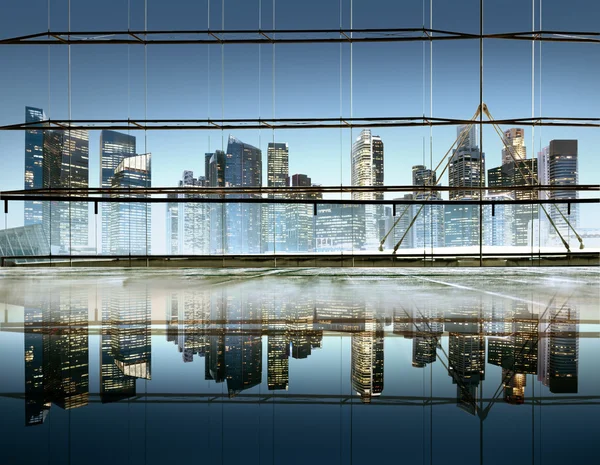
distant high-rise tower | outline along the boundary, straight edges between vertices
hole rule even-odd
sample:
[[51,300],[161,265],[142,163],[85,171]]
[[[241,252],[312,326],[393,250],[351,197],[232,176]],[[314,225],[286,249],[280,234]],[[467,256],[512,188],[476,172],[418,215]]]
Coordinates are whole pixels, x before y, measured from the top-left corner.
[[[227,203],[225,207],[225,235],[224,248],[227,253],[261,253],[261,205],[257,203]],[[234,187],[262,187],[262,154],[261,150],[243,142],[230,135],[225,159],[224,178],[225,186]],[[259,194],[242,194],[242,198],[259,198]]]
[[465,130],[466,132],[464,135],[464,140],[459,145],[456,149],[469,149],[474,148],[479,146],[479,141],[477,135],[477,126],[473,123],[469,129],[467,129],[468,125],[462,125],[458,126],[457,131],[457,137],[458,139]]
[[[144,202],[112,202],[109,223],[109,253],[119,255],[145,255],[151,253],[151,205]],[[151,154],[147,153],[124,158],[116,167],[112,181],[112,188],[128,188],[135,189],[151,187]],[[112,197],[146,198],[146,194],[138,194],[130,193],[122,194],[114,193]]]
[[[271,203],[263,206],[262,217],[262,242],[261,247],[264,252],[285,251],[287,247],[286,239],[287,237],[286,204],[281,204]],[[277,143],[271,142],[268,144],[267,159],[268,166],[267,173],[267,177],[268,187],[286,187],[289,174],[289,149],[287,143]],[[286,194],[270,194],[268,198],[285,198]]]
[[[43,179],[42,183],[44,188],[89,188],[89,136],[87,130],[74,130],[68,131],[46,130],[44,133]],[[88,202],[63,202],[52,201],[43,203],[43,224],[53,252],[58,253],[75,253],[78,248],[87,247],[88,243]]]
[[[167,252],[171,254],[208,254],[210,241],[210,204],[197,201],[192,202],[175,202],[167,204]],[[204,177],[195,178],[193,171],[185,170],[179,184],[179,188],[190,187],[204,187],[207,183]],[[206,196],[199,194],[169,194],[174,198],[200,199]]]
[[[549,147],[549,158],[548,168],[550,185],[554,187],[570,186],[574,186],[578,184],[578,140],[551,140]],[[550,214],[559,231],[565,236],[570,235],[570,229],[564,218],[576,229],[578,224],[578,204],[571,204],[570,212],[567,204],[557,204],[552,206]],[[557,190],[550,192],[550,199],[577,199],[578,195],[577,191],[567,190]]]
[[[286,229],[287,237],[287,250],[290,252],[314,252],[315,221],[313,205],[297,203],[287,205],[286,218],[287,216],[287,225]],[[291,187],[312,187],[313,185],[310,177],[304,174],[295,174],[285,182],[289,185],[291,180]],[[321,199],[323,194],[319,193],[299,194],[291,193],[288,198],[299,199]]]
[[[225,232],[223,227],[225,214],[226,204],[211,203],[209,207],[210,213],[210,253],[224,253],[226,245]],[[224,151],[217,150],[213,153],[205,153],[205,163],[208,158],[208,167],[205,166],[207,187],[225,187],[225,172],[226,156]],[[213,198],[222,198],[222,196],[215,194],[208,195]]]
[[[383,186],[384,182],[384,146],[380,136],[372,136],[370,129],[364,129],[353,143],[351,161],[351,186],[370,186],[374,187]],[[377,247],[385,232],[385,219],[383,205],[365,205],[365,230],[367,247]],[[383,192],[358,192],[352,194],[352,200],[383,200]]]
[[[413,247],[444,247],[444,211],[442,205],[425,205],[414,224],[412,229],[413,243]],[[436,186],[436,171],[427,168],[423,165],[414,165],[412,169],[413,186]],[[441,198],[438,191],[429,192],[415,191],[414,198],[418,200],[440,200]],[[420,205],[412,205],[413,217],[419,211]]]
[[[25,112],[25,121],[35,128],[25,131],[25,163],[24,186],[24,190],[39,189],[43,188],[43,178],[42,174],[43,166],[43,156],[44,132],[40,125],[30,124],[40,122],[46,119],[45,115],[42,109],[30,107],[26,107]],[[24,204],[24,226],[40,223],[42,223],[42,201],[26,201]]]
[[[450,200],[478,200],[483,194],[481,190],[468,189],[474,187],[482,187],[485,175],[485,156],[477,145],[477,128],[473,124],[466,134],[465,140],[453,153],[449,163],[449,186],[462,188],[450,191]],[[461,204],[463,205],[446,205],[444,212],[445,219],[444,223],[445,229],[445,246],[470,246],[477,245],[479,240],[479,209],[477,205]],[[466,125],[457,128],[457,136],[460,137],[466,129]]]
[[[480,152],[479,147],[473,143],[475,138],[475,125],[469,131],[465,142],[455,149],[449,163],[449,187],[464,187],[464,190],[456,190],[450,191],[450,200],[457,200],[466,198],[477,199],[483,194],[478,190],[470,190],[469,187],[483,187],[482,183],[485,175],[485,154]],[[461,126],[457,131],[459,136],[463,127]]]
[[526,148],[524,144],[524,128],[512,128],[504,131],[504,137],[509,146],[502,149],[502,165],[504,165],[517,161],[526,159]]
[[[550,185],[549,162],[549,146],[545,146],[538,154],[538,179],[539,185]],[[543,190],[539,192],[539,199],[546,200],[550,198],[550,192]]]
[[[112,187],[112,183],[116,168],[123,159],[132,156],[136,154],[136,138],[130,135],[110,130],[102,130],[100,136],[100,185],[103,189]],[[101,205],[102,235],[102,253],[110,253],[109,234],[109,218],[111,214],[111,205],[107,203]],[[106,198],[110,195],[105,194]]]

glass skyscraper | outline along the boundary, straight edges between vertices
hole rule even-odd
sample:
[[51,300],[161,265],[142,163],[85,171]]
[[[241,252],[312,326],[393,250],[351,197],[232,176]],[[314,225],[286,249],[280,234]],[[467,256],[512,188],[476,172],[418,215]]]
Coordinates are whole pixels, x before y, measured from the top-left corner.
[[[287,250],[287,240],[286,204],[276,203],[263,206],[262,213],[262,251],[267,252],[283,251]],[[269,142],[267,152],[267,177],[268,187],[286,187],[289,175],[289,149],[287,143],[283,143]],[[286,194],[269,194],[269,198],[286,198]]]
[[[74,189],[78,188],[87,189],[89,185],[89,136],[87,130],[72,130],[68,131],[44,130],[42,186],[46,188],[67,188]],[[88,246],[88,202],[66,202],[46,201],[43,206],[43,223],[53,253],[75,253],[80,249]]]
[[[352,145],[351,166],[351,186],[383,186],[384,180],[384,146],[380,137],[372,135],[370,130],[366,129],[361,132]],[[365,230],[367,247],[376,248],[385,233],[385,221],[383,205],[365,205]],[[356,192],[352,194],[352,200],[383,200],[383,192]]]
[[[43,165],[43,156],[44,132],[40,125],[32,124],[35,129],[30,129],[25,132],[25,162],[24,185],[24,190],[39,189],[43,187],[42,169]],[[42,223],[42,201],[24,201],[24,225],[26,226],[38,223]],[[25,121],[30,124],[39,122],[46,119],[43,109],[29,107],[25,107]]]
[[[227,203],[225,207],[225,252],[230,253],[261,253],[261,203]],[[226,187],[262,187],[262,153],[260,149],[241,141],[230,135],[225,159],[224,176],[224,182]],[[241,198],[260,198],[258,194],[242,194]]]
[[[100,162],[101,166],[100,171],[100,185],[103,189],[112,187],[112,183],[116,168],[124,158],[132,156],[136,154],[136,138],[130,135],[110,130],[103,130],[100,135]],[[109,220],[111,209],[110,204],[101,204],[102,230],[102,253],[110,253],[109,234]]]
[[[110,202],[109,231],[109,253],[116,255],[145,255],[151,253],[151,204],[140,202]],[[151,187],[151,154],[147,153],[124,158],[116,167],[112,183],[112,188],[130,188],[134,191],[140,188]],[[112,193],[111,197],[146,198],[146,194],[137,194],[133,193]]]
[[[210,204],[199,202],[175,202],[167,204],[167,252],[171,254],[208,254],[210,242]],[[202,187],[207,183],[204,177],[195,178],[193,171],[185,170],[179,183],[179,187]],[[198,194],[173,194],[174,197],[199,199],[205,196]]]
[[[552,140],[549,145],[548,168],[550,185],[558,187],[561,186],[575,186],[578,182],[578,140]],[[570,212],[567,204],[556,204],[551,206],[550,215],[560,233],[564,236],[573,234],[567,222],[574,228],[577,229],[578,221],[578,204],[571,205]],[[576,191],[564,190],[556,190],[551,192],[551,199],[577,199],[578,196]]]

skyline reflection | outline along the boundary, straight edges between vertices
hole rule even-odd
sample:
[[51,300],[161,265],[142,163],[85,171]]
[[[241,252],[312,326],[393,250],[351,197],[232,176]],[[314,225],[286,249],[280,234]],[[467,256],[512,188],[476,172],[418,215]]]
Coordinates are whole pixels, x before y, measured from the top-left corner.
[[[0,344],[11,349],[0,353],[0,365],[4,374],[0,397],[5,412],[18,407],[23,422],[9,415],[7,427],[27,426],[27,432],[75,421],[83,428],[119,411],[130,422],[142,416],[145,424],[184,409],[203,412],[210,424],[228,431],[256,415],[272,410],[298,408],[280,427],[310,418],[326,422],[333,407],[340,408],[340,425],[324,435],[363,430],[362,423],[352,423],[362,404],[374,414],[360,413],[367,418],[412,418],[415,407],[432,416],[417,421],[424,428],[453,424],[483,428],[484,422],[494,428],[513,417],[541,426],[533,412],[553,411],[567,419],[584,406],[591,414],[600,402],[595,385],[600,371],[594,368],[599,326],[596,274],[571,270],[559,280],[549,271],[533,272],[527,283],[517,283],[510,273],[485,272],[486,276],[426,275],[417,273],[357,276],[346,272],[314,276],[309,270],[291,273],[250,271],[210,274],[178,272],[178,279],[164,280],[165,274],[150,271],[135,278],[122,271],[77,276],[66,273],[63,280],[25,279],[7,274],[0,288],[0,307],[5,309],[0,331]],[[210,437],[218,433],[211,426]]]

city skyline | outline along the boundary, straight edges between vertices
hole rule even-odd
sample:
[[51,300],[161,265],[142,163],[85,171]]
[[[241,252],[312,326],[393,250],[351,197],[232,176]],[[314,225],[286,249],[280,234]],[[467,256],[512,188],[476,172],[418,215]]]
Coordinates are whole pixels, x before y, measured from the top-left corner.
[[[366,250],[374,249],[380,240],[388,247],[416,247],[473,246],[479,242],[478,207],[465,205],[433,206],[402,208],[401,216],[407,215],[408,225],[396,218],[388,220],[391,211],[379,205],[348,209],[348,219],[343,206],[334,207],[333,222],[341,221],[340,226],[328,225],[327,214],[332,208],[317,208],[317,218],[310,219],[309,209],[275,204],[268,208],[255,204],[224,204],[226,212],[219,214],[217,204],[167,204],[164,228],[153,235],[166,238],[158,249],[173,254],[246,253],[333,251],[337,249]],[[523,128],[509,128],[502,133],[507,146],[502,151],[502,167],[485,170],[484,154],[480,154],[477,124],[457,127],[457,148],[453,150],[447,166],[439,165],[442,174],[448,172],[449,186],[466,188],[448,192],[451,200],[477,200],[481,192],[467,188],[484,184],[492,187],[485,196],[486,200],[508,198],[525,200],[538,197],[536,193],[507,190],[512,186],[536,184],[541,180],[555,185],[576,185],[578,180],[578,162],[577,141],[550,140],[548,151],[541,150],[538,158],[527,159]],[[25,189],[42,174],[42,186],[67,186],[86,187],[89,183],[88,131],[67,131],[65,140],[61,131],[44,129],[42,133],[42,151],[35,149],[40,130],[30,130],[25,135],[25,164],[33,166],[36,155],[45,168],[36,177],[32,168],[26,172]],[[570,211],[551,206],[551,214],[538,220],[537,209],[526,205],[501,207],[503,219],[484,220],[484,245],[528,245],[539,233],[540,244],[565,242],[564,237],[577,230],[579,222],[579,208],[574,208],[575,215],[566,223]],[[185,170],[178,187],[261,187],[263,174],[261,150],[229,134],[227,152],[204,153],[204,175],[193,179],[193,171]],[[102,205],[101,247],[104,254],[149,254],[152,247],[152,206],[113,204]],[[88,229],[89,212],[86,204],[57,205],[53,216],[51,204],[46,203],[42,220],[53,253],[69,253],[87,250],[93,234]],[[124,160],[136,157],[136,137],[116,131],[102,131],[100,143],[101,174],[99,178],[102,187],[151,186],[149,167],[143,180],[135,180],[115,175]],[[365,128],[353,144],[351,171],[353,183],[358,186],[384,186],[384,141]],[[289,178],[290,145],[285,142],[267,142],[267,186],[286,187],[292,181],[307,183],[295,175]],[[424,165],[412,165],[412,186],[441,185],[436,172]],[[354,193],[351,198],[362,200],[383,200],[383,193]],[[438,191],[427,193],[414,192],[413,199],[436,200],[443,198]],[[43,110],[27,107],[25,115],[35,121],[44,115]],[[566,191],[557,193],[557,198],[578,198]],[[33,214],[31,205],[25,213],[25,219],[30,223]],[[123,214],[134,221],[120,227]],[[331,234],[317,232],[319,227],[338,231]],[[486,207],[485,214],[493,217],[495,212]],[[120,245],[116,245],[118,235],[124,235]],[[184,236],[196,237],[194,245]],[[554,153],[563,150],[570,154],[563,156]],[[399,224],[405,228],[402,233],[395,227]],[[182,194],[187,198],[203,196]],[[297,237],[304,237],[301,247]],[[348,221],[348,233],[343,231]],[[276,194],[282,199],[287,194]]]

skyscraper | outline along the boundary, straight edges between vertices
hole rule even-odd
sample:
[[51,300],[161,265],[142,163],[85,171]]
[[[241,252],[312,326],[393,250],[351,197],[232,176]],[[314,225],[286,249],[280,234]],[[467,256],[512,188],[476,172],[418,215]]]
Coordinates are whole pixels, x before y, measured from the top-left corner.
[[319,205],[317,211],[317,215],[315,219],[315,246],[317,252],[334,252],[360,250],[364,249],[365,245],[365,205],[339,204],[331,204],[329,205]]
[[[130,135],[110,130],[102,130],[100,136],[100,185],[103,189],[112,187],[112,183],[116,168],[123,159],[132,156],[136,154],[136,138]],[[112,208],[109,203],[101,204],[102,230],[102,253],[110,253],[109,234],[110,227],[109,222],[110,213]]]
[[[224,227],[224,221],[226,208],[227,204],[223,203],[209,203],[210,219],[210,253],[224,253],[226,249],[226,237]],[[217,150],[213,153],[205,153],[205,162],[208,158],[208,165],[206,175],[207,187],[225,187],[225,174],[226,156],[224,151]],[[214,198],[223,198],[223,195],[209,195]]]
[[[143,202],[111,202],[111,208],[109,222],[109,253],[119,255],[145,255],[151,253],[151,205]],[[147,153],[124,158],[115,169],[112,184],[112,188],[129,188],[134,191],[140,188],[151,187],[151,154]],[[111,197],[146,198],[145,194],[128,193],[113,193]]]
[[[225,252],[230,253],[261,253],[261,205],[257,203],[227,203],[225,207]],[[261,150],[243,142],[230,135],[225,159],[224,178],[225,186],[232,187],[262,187],[262,154]],[[242,194],[241,198],[260,198],[259,194]]]
[[[473,125],[469,131],[468,136],[464,143],[454,150],[449,163],[449,187],[463,187],[466,189],[460,190],[454,190],[450,191],[450,200],[458,200],[467,198],[478,199],[481,194],[479,190],[470,190],[469,187],[482,187],[482,184],[485,171],[485,154],[481,153],[479,147],[474,144],[475,138],[476,126]],[[459,137],[462,126],[457,131]]]
[[502,165],[504,165],[517,161],[526,159],[526,148],[524,144],[524,128],[510,128],[504,132],[504,138],[509,146],[502,149]]
[[[419,215],[412,228],[413,247],[444,247],[444,211],[442,205],[425,205]],[[412,167],[412,174],[413,186],[435,186],[437,180],[435,171],[427,168],[423,165],[416,165]],[[414,198],[418,200],[442,200],[438,191],[425,192],[421,191],[415,191]],[[411,207],[413,211],[413,216],[417,214],[421,206],[417,204]]]
[[[289,252],[310,252],[314,251],[315,224],[315,219],[313,205],[307,204],[296,203],[287,205],[286,214],[287,223],[286,230],[286,247]],[[311,178],[304,174],[295,174],[285,182],[289,186],[291,178],[291,187],[312,187]],[[292,193],[288,196],[293,199],[322,199],[322,193],[308,194]]]
[[[25,107],[25,121],[36,129],[28,129],[25,133],[25,162],[24,185],[24,190],[39,189],[43,187],[43,157],[44,131],[41,127],[41,124],[34,124],[47,119],[42,109],[30,107]],[[42,201],[26,201],[24,204],[24,226],[40,223],[42,223]]]
[[[573,186],[578,185],[578,140],[551,140],[549,147],[548,166],[549,182],[552,187]],[[553,204],[550,210],[550,214],[557,228],[563,236],[569,236],[570,230],[567,221],[576,229],[578,225],[578,204],[572,204],[569,211],[568,205],[564,204]],[[577,191],[561,189],[550,192],[550,199],[577,199],[578,195]]]
[[[546,186],[550,184],[549,161],[549,146],[545,146],[538,154],[538,179],[539,185],[543,185]],[[539,199],[545,200],[550,198],[550,192],[543,190],[539,192]]]
[[[167,204],[167,252],[171,254],[208,254],[210,242],[210,204],[198,202],[175,202]],[[185,170],[179,183],[179,187],[204,187],[207,183],[204,177],[194,178],[193,171]],[[178,198],[201,199],[205,195],[197,194],[176,194]]]
[[[265,252],[284,251],[287,249],[287,228],[286,215],[287,205],[272,203],[263,206],[262,215],[262,249]],[[286,187],[289,174],[289,149],[287,143],[279,143],[272,142],[268,143],[267,160],[268,167],[267,171],[268,187]],[[269,194],[269,198],[285,198],[286,194]]]
[[[88,188],[89,182],[89,138],[87,130],[72,130],[68,131],[44,130],[43,180],[43,188]],[[88,243],[88,202],[61,202],[51,201],[43,204],[43,223],[50,243],[51,249],[54,253],[75,253],[78,248],[87,247]]]
[[[370,129],[364,129],[353,143],[351,161],[351,186],[367,186],[378,187],[384,185],[384,146],[380,136],[372,136]],[[365,236],[367,247],[377,247],[385,232],[385,221],[383,205],[365,205]],[[352,200],[383,200],[383,193],[365,192],[356,192],[352,194]]]
[[[482,191],[470,189],[468,187],[482,187],[485,174],[485,156],[476,144],[476,126],[472,125],[468,131],[464,141],[453,153],[449,163],[449,187],[464,188],[450,191],[450,200],[478,200],[483,195]],[[470,246],[477,245],[479,241],[479,209],[477,205],[461,204],[463,205],[447,205],[444,210],[445,246]],[[461,126],[457,130],[458,137],[466,127]]]

